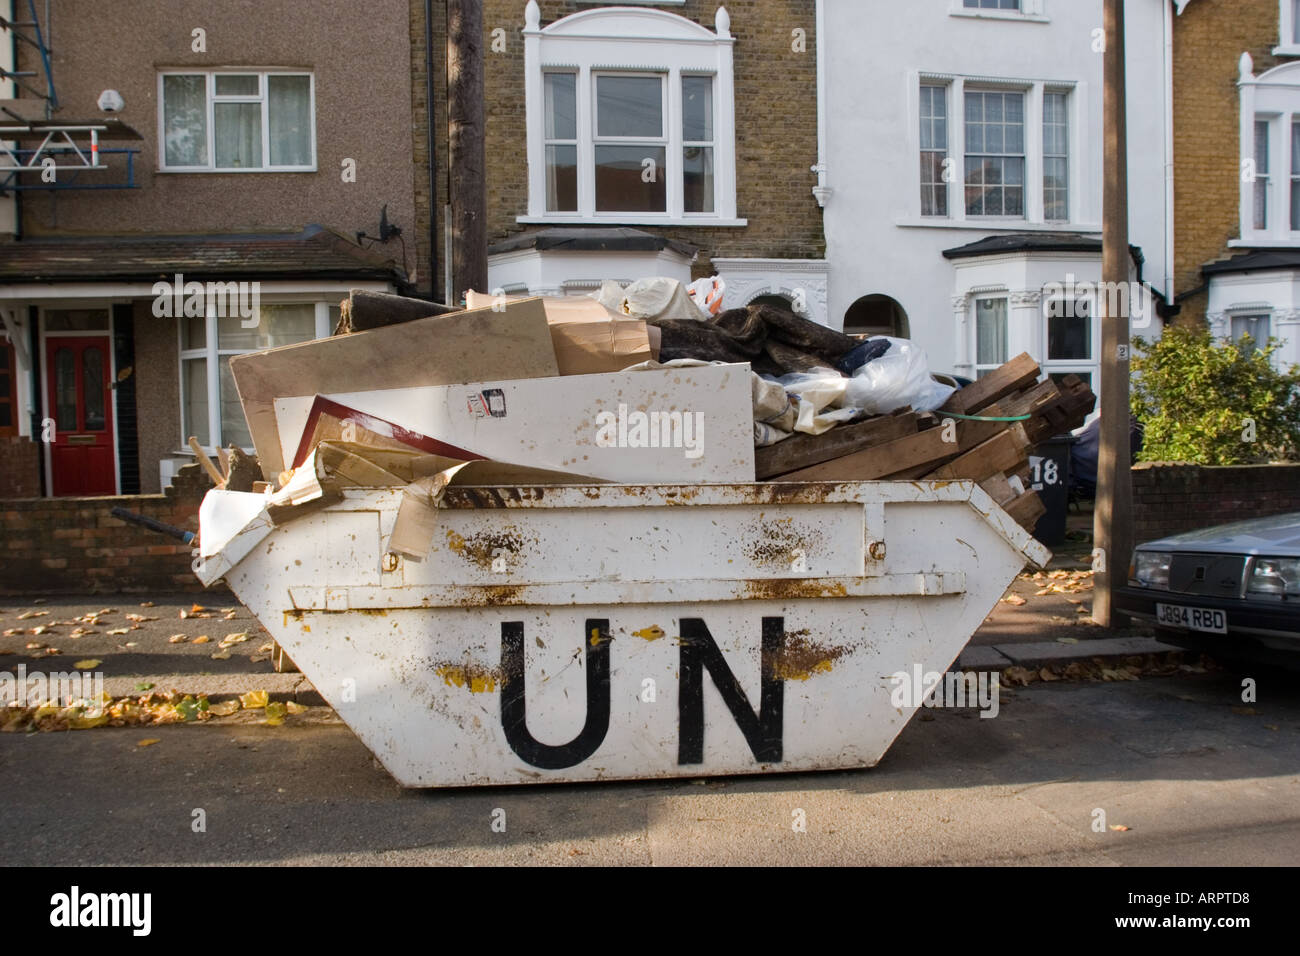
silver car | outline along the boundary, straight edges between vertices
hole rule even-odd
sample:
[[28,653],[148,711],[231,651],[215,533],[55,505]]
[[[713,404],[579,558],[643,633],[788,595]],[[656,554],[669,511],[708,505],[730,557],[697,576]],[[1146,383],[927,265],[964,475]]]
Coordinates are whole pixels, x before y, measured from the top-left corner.
[[1265,659],[1295,665],[1300,647],[1300,512],[1221,525],[1140,544],[1134,552],[1126,586],[1116,594],[1116,609],[1159,628],[1162,641],[1231,658]]

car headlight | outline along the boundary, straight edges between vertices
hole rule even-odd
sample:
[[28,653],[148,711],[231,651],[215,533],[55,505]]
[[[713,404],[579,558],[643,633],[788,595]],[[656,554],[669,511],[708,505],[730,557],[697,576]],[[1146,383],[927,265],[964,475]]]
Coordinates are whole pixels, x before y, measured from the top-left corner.
[[1255,558],[1248,586],[1248,594],[1283,597],[1300,596],[1300,558]]
[[1138,585],[1149,588],[1168,589],[1172,555],[1167,552],[1157,552],[1135,551],[1133,557],[1133,565],[1131,577]]

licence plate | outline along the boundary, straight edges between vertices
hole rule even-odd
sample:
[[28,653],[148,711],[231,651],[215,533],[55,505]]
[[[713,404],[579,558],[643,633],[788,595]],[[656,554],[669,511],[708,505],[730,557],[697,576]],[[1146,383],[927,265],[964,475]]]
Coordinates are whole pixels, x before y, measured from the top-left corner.
[[1156,612],[1157,623],[1211,633],[1227,634],[1226,612],[1218,609],[1205,609],[1178,605],[1156,604]]

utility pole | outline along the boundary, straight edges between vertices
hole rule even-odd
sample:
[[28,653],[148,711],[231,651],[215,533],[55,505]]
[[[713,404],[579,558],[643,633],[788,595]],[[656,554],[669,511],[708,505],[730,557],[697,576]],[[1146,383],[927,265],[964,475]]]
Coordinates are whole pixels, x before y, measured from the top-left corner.
[[448,130],[452,247],[451,258],[454,298],[454,306],[468,289],[488,293],[486,227],[484,78],[482,0],[447,0],[447,48]]
[[1098,295],[1102,327],[1099,455],[1094,523],[1095,569],[1092,620],[1103,626],[1123,626],[1127,619],[1114,610],[1114,590],[1125,585],[1132,546],[1132,501],[1129,393],[1129,285],[1130,263],[1128,221],[1124,0],[1104,0],[1104,81],[1103,286],[1107,293]]

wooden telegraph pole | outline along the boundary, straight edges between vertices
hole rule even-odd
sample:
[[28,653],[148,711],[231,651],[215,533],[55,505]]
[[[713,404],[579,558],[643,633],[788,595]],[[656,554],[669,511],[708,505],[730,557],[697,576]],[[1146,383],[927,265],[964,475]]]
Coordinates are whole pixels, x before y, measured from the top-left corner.
[[488,293],[486,226],[483,24],[481,0],[447,0],[447,46],[448,132],[452,245],[451,258],[454,306],[468,289]]
[[1102,326],[1100,437],[1094,529],[1096,575],[1094,580],[1093,621],[1104,626],[1123,626],[1125,619],[1114,610],[1113,591],[1125,584],[1132,546],[1132,503],[1129,394],[1129,297],[1116,291],[1129,289],[1130,262],[1128,226],[1124,0],[1105,0],[1104,29],[1104,99],[1103,286],[1106,292],[1098,295]]

